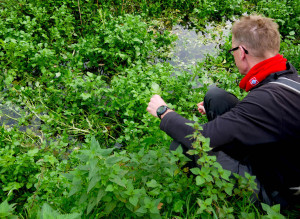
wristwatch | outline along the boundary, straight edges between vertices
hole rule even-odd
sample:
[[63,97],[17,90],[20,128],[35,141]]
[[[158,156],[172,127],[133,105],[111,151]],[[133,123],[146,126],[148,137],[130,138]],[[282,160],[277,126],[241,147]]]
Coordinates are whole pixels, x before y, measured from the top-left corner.
[[158,117],[161,119],[161,117],[169,108],[170,110],[170,108],[164,105],[163,105],[159,107],[158,107],[156,112]]

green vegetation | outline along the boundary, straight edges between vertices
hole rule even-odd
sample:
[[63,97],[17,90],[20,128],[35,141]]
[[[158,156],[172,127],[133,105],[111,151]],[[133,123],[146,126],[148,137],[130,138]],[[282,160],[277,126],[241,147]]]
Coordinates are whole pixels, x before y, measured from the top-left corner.
[[[156,93],[161,94],[170,106],[183,116],[201,123],[207,120],[196,111],[196,103],[201,101],[210,83],[215,83],[242,98],[245,94],[235,84],[241,77],[234,66],[233,58],[226,52],[231,46],[230,38],[226,38],[218,56],[209,55],[187,71],[178,69],[166,61],[177,37],[170,33],[172,25],[187,21],[203,32],[208,21],[213,21],[222,26],[227,21],[246,13],[262,13],[278,21],[282,35],[282,52],[295,67],[300,69],[299,50],[299,9],[297,1],[235,0],[192,1],[182,0],[155,1],[117,0],[112,1],[70,0],[5,0],[0,2],[0,90],[0,111],[2,126],[0,130],[0,218],[97,218],[101,217],[122,218],[142,217],[147,218],[233,218],[280,217],[280,206],[255,205],[251,203],[251,193],[255,188],[254,177],[248,175],[244,178],[237,176],[232,177],[215,162],[215,158],[207,155],[209,141],[196,132],[195,150],[190,153],[200,155],[200,168],[187,169],[187,158],[183,156],[180,149],[171,153],[168,149],[171,139],[159,129],[159,121],[148,114],[146,108],[151,96]],[[14,125],[8,123],[9,119],[14,121]],[[200,129],[196,122],[195,128]]]

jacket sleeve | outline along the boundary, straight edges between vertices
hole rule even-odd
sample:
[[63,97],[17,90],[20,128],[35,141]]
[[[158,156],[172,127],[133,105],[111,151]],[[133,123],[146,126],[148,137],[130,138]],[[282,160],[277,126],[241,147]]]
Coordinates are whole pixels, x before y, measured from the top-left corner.
[[[210,138],[210,146],[213,148],[233,143],[239,145],[249,146],[269,143],[277,141],[280,135],[280,125],[278,125],[278,116],[282,118],[282,113],[279,109],[285,107],[275,107],[273,101],[274,97],[270,98],[271,94],[267,92],[258,90],[255,92],[251,92],[247,97],[228,112],[205,124],[203,124],[203,131],[201,131],[204,137]],[[192,123],[192,121],[186,119],[174,112],[170,112],[161,120],[160,128],[175,140],[190,148],[192,143],[191,139],[186,138],[186,136],[192,134],[194,129],[185,123]]]
[[[261,89],[257,89],[249,93],[244,99],[228,112],[203,125],[203,135],[210,138],[210,147],[215,148],[224,145],[233,144],[243,146],[251,146],[272,143],[278,141],[281,135],[281,122],[279,118],[284,118],[282,110],[285,106],[280,106],[280,102],[272,90],[272,92]],[[274,104],[275,101],[278,104]]]
[[[204,135],[202,136],[211,138],[210,142],[210,146],[214,148],[214,147],[221,146],[230,142],[234,139],[235,135],[239,132],[240,138],[248,133],[242,134],[243,130],[239,128],[239,122],[235,121],[236,117],[232,118],[229,117],[233,116],[231,112],[230,115],[225,115],[219,116],[214,120],[203,125],[203,130],[200,132]],[[194,123],[194,121],[191,121],[183,117],[175,112],[170,112],[163,117],[160,124],[160,128],[176,141],[180,143],[186,147],[190,149],[192,148],[193,139],[187,137],[185,136],[191,135],[195,131],[193,127],[186,124],[189,123]]]

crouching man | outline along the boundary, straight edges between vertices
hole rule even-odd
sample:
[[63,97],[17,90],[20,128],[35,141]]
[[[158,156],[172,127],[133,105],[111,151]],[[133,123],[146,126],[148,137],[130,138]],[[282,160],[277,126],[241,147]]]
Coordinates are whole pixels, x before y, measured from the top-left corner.
[[[203,136],[210,138],[210,146],[217,156],[217,160],[224,168],[236,173],[243,175],[245,171],[257,176],[258,188],[258,196],[261,201],[270,205],[278,203],[283,207],[292,207],[299,203],[300,197],[298,189],[300,185],[300,78],[295,68],[279,53],[280,43],[280,37],[277,24],[271,19],[260,16],[245,16],[234,23],[232,30],[232,49],[230,49],[240,73],[245,76],[238,86],[250,93],[240,102],[234,95],[216,87],[212,87],[205,96],[204,101],[198,104],[199,113],[206,114],[209,123],[203,124]],[[161,118],[160,128],[175,140],[171,145],[172,151],[180,144],[185,152],[191,148],[192,140],[185,137],[193,133],[193,128],[185,124],[191,122],[170,109],[160,96],[154,95],[148,105],[147,110],[151,115]]]

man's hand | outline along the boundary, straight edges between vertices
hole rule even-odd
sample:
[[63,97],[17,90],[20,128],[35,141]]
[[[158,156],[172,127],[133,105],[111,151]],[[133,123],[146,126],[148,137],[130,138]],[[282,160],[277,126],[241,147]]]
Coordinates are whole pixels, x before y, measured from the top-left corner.
[[167,106],[167,105],[162,98],[158,95],[154,95],[150,100],[149,105],[148,103],[147,111],[154,116],[157,117],[157,112],[156,114],[158,107],[159,107],[163,105]]
[[197,104],[198,108],[198,111],[203,115],[207,114],[206,113],[205,109],[203,104],[205,103],[203,101]]

